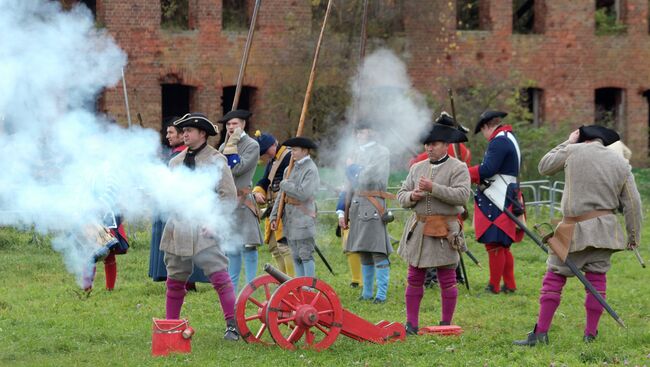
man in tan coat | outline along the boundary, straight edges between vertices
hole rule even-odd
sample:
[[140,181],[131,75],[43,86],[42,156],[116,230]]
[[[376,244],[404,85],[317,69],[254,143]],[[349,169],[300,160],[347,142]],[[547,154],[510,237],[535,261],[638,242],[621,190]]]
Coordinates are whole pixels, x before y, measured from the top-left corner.
[[[616,132],[601,126],[592,125],[583,127],[571,133],[568,140],[554,148],[541,159],[538,169],[542,175],[551,175],[564,170],[566,183],[562,199],[563,220],[556,229],[555,236],[550,241],[558,241],[568,252],[567,258],[575,263],[596,290],[605,297],[607,272],[611,266],[610,256],[617,251],[634,248],[639,244],[642,219],[641,201],[630,166],[621,155],[606,147],[620,139]],[[540,298],[540,309],[537,324],[525,340],[514,341],[516,345],[532,346],[538,343],[548,343],[548,331],[554,314],[560,303],[562,290],[567,278],[574,275],[560,258],[551,251],[547,261],[548,268],[543,280]],[[586,321],[584,342],[594,341],[598,333],[598,323],[604,309],[592,294],[587,292],[585,301]],[[621,209],[625,219],[627,239],[624,234],[615,214],[616,209]]]
[[401,206],[412,209],[413,213],[406,223],[398,253],[409,265],[405,295],[407,320],[406,329],[408,334],[413,335],[418,333],[420,303],[423,297],[426,272],[428,268],[436,268],[442,299],[442,314],[440,325],[451,325],[458,295],[455,270],[460,259],[459,252],[466,248],[459,216],[471,193],[469,173],[466,164],[447,154],[449,144],[467,141],[466,135],[454,127],[436,123],[424,141],[425,150],[429,158],[412,166],[407,177],[397,195]]
[[[239,336],[235,325],[234,315],[235,293],[227,271],[228,261],[214,235],[206,225],[182,219],[177,215],[173,215],[167,220],[161,239],[160,250],[165,252],[164,260],[167,272],[166,319],[179,319],[186,291],[186,283],[192,272],[195,263],[208,277],[219,297],[227,327],[224,337],[227,340],[238,340]],[[169,164],[170,168],[184,166],[192,170],[197,168],[218,170],[221,178],[214,188],[222,205],[233,206],[236,198],[236,188],[225,157],[216,150],[207,144],[207,137],[217,135],[217,128],[205,115],[198,113],[190,113],[173,123],[183,129],[183,139],[188,148],[172,159]]]

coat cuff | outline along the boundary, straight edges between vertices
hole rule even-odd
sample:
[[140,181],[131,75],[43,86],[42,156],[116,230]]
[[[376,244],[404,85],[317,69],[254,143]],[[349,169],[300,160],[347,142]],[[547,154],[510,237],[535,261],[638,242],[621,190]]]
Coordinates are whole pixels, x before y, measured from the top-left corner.
[[260,186],[255,186],[252,191],[254,193],[259,193],[263,195],[264,196],[266,196],[266,190],[265,190]]
[[469,175],[470,173],[470,178],[472,183],[479,184],[480,182],[480,178],[479,169],[480,165],[474,165],[476,166],[468,167]]

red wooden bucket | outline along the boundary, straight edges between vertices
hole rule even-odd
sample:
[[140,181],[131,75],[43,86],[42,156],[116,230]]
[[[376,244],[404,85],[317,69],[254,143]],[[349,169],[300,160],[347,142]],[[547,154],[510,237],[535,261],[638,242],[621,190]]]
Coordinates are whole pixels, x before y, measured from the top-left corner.
[[188,320],[184,319],[176,320],[159,319],[153,318],[152,348],[152,356],[165,356],[171,353],[191,353],[191,336],[193,333],[193,329],[189,327]]

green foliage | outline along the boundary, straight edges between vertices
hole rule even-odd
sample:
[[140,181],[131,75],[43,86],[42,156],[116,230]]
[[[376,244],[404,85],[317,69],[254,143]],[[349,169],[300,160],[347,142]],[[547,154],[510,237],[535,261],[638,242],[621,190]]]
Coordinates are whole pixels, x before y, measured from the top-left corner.
[[[380,0],[378,1],[370,1],[368,6],[367,27],[366,29],[368,38],[376,38],[387,39],[394,36],[400,35],[404,30],[403,12],[402,8],[403,4],[403,0]],[[355,30],[358,35],[361,28],[364,0],[350,0],[343,2],[334,2],[328,23],[328,28],[335,33],[348,33]],[[312,32],[319,32],[322,26],[322,22],[327,8],[328,0],[311,0],[312,10]]]
[[235,0],[224,0],[222,7],[222,29],[230,31],[245,31],[249,29],[250,25],[250,19],[247,6],[247,1]]
[[626,33],[627,29],[627,25],[617,20],[617,16],[615,12],[611,8],[607,7],[602,7],[597,9],[595,13],[596,35],[618,35]]
[[189,29],[189,7],[188,0],[161,0],[161,28],[174,31]]

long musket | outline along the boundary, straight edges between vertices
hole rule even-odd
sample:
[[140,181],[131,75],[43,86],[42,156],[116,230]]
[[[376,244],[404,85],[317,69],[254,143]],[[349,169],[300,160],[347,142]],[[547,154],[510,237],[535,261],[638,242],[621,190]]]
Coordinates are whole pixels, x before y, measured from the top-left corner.
[[128,127],[131,128],[132,124],[130,113],[129,103],[127,89],[125,77],[124,69],[122,66],[121,72],[123,87],[123,91],[125,102],[125,106],[127,115]]
[[237,109],[241,93],[243,81],[246,69],[248,59],[255,30],[258,13],[259,9],[261,5],[261,0],[256,0],[251,21],[243,54],[237,81],[236,86],[235,94],[233,100],[231,110]]
[[[459,124],[456,118],[455,105],[454,103],[453,92],[449,87],[448,92],[450,100],[450,105],[452,113],[452,118],[456,127],[459,128]],[[467,272],[464,263],[462,252],[459,249],[458,253],[460,258],[461,270],[463,273],[465,280],[466,289],[470,289]],[[454,156],[458,159],[462,161],[461,150],[459,143],[455,143],[451,146],[453,147]],[[469,258],[478,266],[482,268],[477,258],[467,248],[466,252]],[[467,210],[465,206],[463,206],[465,211]]]
[[[568,257],[567,250],[557,247],[549,242],[547,242],[556,255],[561,256],[560,254],[567,254],[560,258],[576,277],[582,282],[585,287],[596,299],[619,325],[625,328],[626,327],[623,321],[605,300],[602,296],[586,278],[573,262]],[[538,237],[511,212],[506,208],[501,209],[501,207],[488,191],[487,193],[484,186],[483,189],[479,188],[492,204],[496,205],[522,230],[533,240],[538,247],[548,254],[548,250],[547,248]],[[518,205],[518,203],[513,203],[514,205]]]
[[[312,64],[307,88],[304,99],[296,136],[297,137],[301,136],[304,128],[304,124],[306,117],[314,81],[316,68],[324,33],[331,9],[332,5],[332,0],[329,0],[328,3],[326,12],[323,21]],[[281,218],[283,214],[286,194],[282,192],[279,205],[278,204],[277,218]],[[294,165],[294,161],[293,158],[290,162],[286,172],[286,177],[289,177]]]

